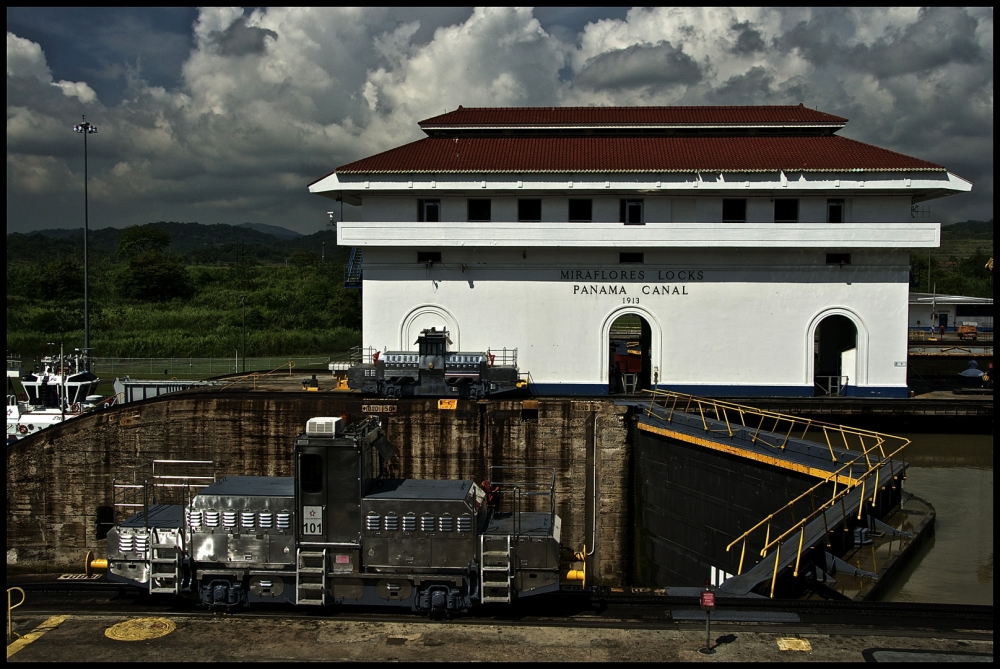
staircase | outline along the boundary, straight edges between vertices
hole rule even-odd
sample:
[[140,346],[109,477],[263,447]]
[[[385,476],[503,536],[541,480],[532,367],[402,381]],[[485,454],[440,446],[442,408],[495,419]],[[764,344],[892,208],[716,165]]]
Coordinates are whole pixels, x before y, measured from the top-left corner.
[[313,605],[324,605],[326,592],[326,549],[319,551],[310,551],[299,548],[297,552],[296,567],[296,604]]
[[503,536],[480,536],[480,543],[481,581],[480,585],[481,599],[482,603],[496,602],[509,603],[512,598],[513,559],[511,537],[506,535]]
[[345,277],[344,284],[345,288],[356,288],[360,289],[362,287],[363,269],[363,253],[361,249],[357,247],[352,247],[350,253],[349,259],[344,271]]

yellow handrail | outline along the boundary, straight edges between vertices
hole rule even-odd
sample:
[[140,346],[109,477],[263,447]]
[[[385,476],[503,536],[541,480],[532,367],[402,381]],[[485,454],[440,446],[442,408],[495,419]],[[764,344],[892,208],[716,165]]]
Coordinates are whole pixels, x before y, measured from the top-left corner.
[[[766,421],[775,420],[772,429],[767,431],[783,439],[776,447],[784,450],[799,424],[803,427],[801,439],[813,425],[821,430],[832,461],[841,465],[813,486],[770,514],[734,540],[726,548],[727,552],[742,542],[738,573],[743,574],[748,539],[757,531],[764,531],[765,535],[760,557],[765,559],[771,551],[775,551],[771,590],[773,598],[782,544],[795,534],[799,534],[794,574],[798,574],[804,542],[804,532],[807,524],[822,516],[828,545],[830,531],[825,512],[840,503],[843,523],[847,523],[846,496],[861,485],[861,497],[858,512],[860,518],[865,501],[875,504],[880,486],[878,476],[882,466],[889,463],[891,475],[893,460],[900,459],[902,451],[911,442],[907,438],[787,415],[709,398],[702,398],[672,391],[652,390],[646,415],[673,423],[675,410],[680,400],[686,400],[684,412],[700,417],[704,431],[713,431],[706,420],[706,409],[727,427],[722,431],[734,435],[728,410],[736,412],[743,427],[753,431],[749,436],[751,443],[758,443]],[[786,512],[793,518],[793,525],[778,536],[772,538],[772,521]],[[794,505],[807,498],[811,499],[812,509],[796,522]],[[839,461],[830,436],[839,433],[848,456]],[[830,497],[817,507],[814,494],[831,483],[833,487]],[[851,450],[849,438],[857,438],[861,452]],[[748,425],[747,418],[760,417],[756,425]],[[852,470],[861,464],[866,470],[860,474]],[[663,416],[654,412],[660,405],[664,410]],[[787,430],[778,431],[784,422],[789,424]],[[889,484],[895,487],[895,476],[891,476]],[[870,486],[868,482],[873,476],[874,480]]]
[[245,380],[252,379],[254,384],[253,389],[256,390],[257,382],[259,378],[270,375],[287,367],[288,367],[290,377],[292,374],[292,370],[295,366],[295,361],[289,361],[265,373],[258,372],[253,372],[233,379],[232,382],[221,388],[221,390],[225,390]]

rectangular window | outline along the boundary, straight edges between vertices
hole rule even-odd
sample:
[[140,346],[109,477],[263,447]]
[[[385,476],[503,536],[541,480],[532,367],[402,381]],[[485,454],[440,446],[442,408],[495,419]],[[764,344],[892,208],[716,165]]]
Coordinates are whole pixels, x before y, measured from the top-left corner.
[[491,199],[468,199],[468,221],[491,221]]
[[571,199],[569,202],[568,220],[572,222],[592,222],[592,199]]
[[643,210],[643,200],[622,199],[620,202],[620,222],[629,225],[644,225]]
[[640,252],[621,252],[619,263],[644,263],[644,253]]
[[541,221],[542,217],[541,212],[541,199],[518,199],[518,221]]
[[432,251],[418,252],[417,253],[417,262],[422,263],[431,264],[436,262],[441,263],[441,252]]
[[827,222],[830,223],[844,223],[844,200],[840,199],[830,199],[827,204],[828,211]]
[[300,472],[299,470],[300,491],[308,493],[321,492],[323,489],[323,460],[321,455],[305,453],[300,455],[299,464]]
[[847,253],[826,253],[826,264],[833,265],[847,265],[851,264],[851,254]]
[[774,218],[775,222],[798,222],[799,218],[799,199],[774,199]]
[[418,222],[440,222],[440,200],[421,200],[418,200]]
[[746,222],[746,209],[747,201],[744,197],[740,199],[723,199],[722,216],[724,222]]

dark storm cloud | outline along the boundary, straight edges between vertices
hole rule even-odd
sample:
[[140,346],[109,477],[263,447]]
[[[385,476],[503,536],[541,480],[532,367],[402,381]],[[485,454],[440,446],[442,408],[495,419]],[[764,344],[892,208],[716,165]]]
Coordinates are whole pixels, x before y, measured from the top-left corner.
[[774,40],[775,46],[784,51],[798,49],[807,60],[818,66],[837,65],[852,69],[871,73],[880,78],[927,72],[951,63],[976,64],[983,63],[987,57],[976,40],[977,21],[966,10],[958,8],[928,8],[920,10],[917,21],[900,29],[893,29],[870,45],[862,44],[847,46],[842,43],[842,38],[831,26],[831,22],[827,16],[815,17],[807,22],[800,22],[786,33]]
[[237,20],[224,31],[213,31],[209,36],[211,41],[218,46],[220,55],[235,57],[265,53],[265,38],[270,37],[276,40],[279,34],[272,30],[248,26],[244,17]]
[[682,84],[691,85],[701,80],[703,74],[697,63],[679,48],[675,48],[669,41],[663,41],[654,45],[640,44],[602,54],[589,60],[576,77],[576,83],[583,87],[593,89],[623,89]]
[[945,221],[992,216],[993,124],[992,9],[825,8],[478,8],[261,8],[246,10],[210,7],[201,9],[8,9],[8,231],[82,224],[83,171],[82,138],[71,130],[83,114],[102,129],[89,143],[91,224],[119,226],[156,220],[198,220],[204,222],[268,222],[307,232],[325,224],[328,202],[306,193],[303,186],[334,167],[421,137],[416,121],[458,106],[603,105],[802,104],[851,119],[842,135],[936,162],[976,183],[972,193],[934,201],[935,218]]
[[748,21],[744,21],[740,23],[734,22],[730,25],[731,30],[737,34],[737,38],[729,52],[739,55],[749,55],[755,53],[766,51],[766,45],[760,32],[753,28],[752,24]]
[[753,105],[775,103],[774,76],[761,66],[755,66],[744,74],[731,77],[723,84],[705,93],[706,101],[716,104],[729,105]]

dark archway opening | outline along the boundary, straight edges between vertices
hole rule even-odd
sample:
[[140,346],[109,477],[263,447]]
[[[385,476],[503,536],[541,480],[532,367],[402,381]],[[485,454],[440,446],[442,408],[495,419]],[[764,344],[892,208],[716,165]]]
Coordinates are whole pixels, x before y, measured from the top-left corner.
[[838,396],[844,394],[848,385],[857,385],[856,368],[857,328],[849,318],[839,315],[833,315],[822,320],[815,330],[813,343],[814,359],[814,395],[819,396]]
[[618,317],[612,324],[609,333],[609,367],[608,374],[609,394],[634,394],[651,388],[651,329],[647,321],[639,315],[629,314]]

